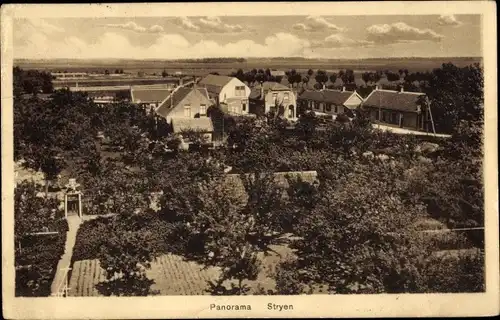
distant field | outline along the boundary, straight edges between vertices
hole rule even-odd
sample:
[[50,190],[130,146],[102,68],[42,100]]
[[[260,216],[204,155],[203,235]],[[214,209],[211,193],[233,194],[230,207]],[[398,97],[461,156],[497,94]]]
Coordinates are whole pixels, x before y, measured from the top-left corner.
[[47,61],[34,61],[24,60],[14,61],[14,65],[26,69],[33,69],[55,71],[82,72],[102,72],[107,69],[112,72],[116,69],[124,69],[124,72],[135,74],[142,72],[149,74],[155,73],[160,74],[164,69],[172,74],[180,70],[183,74],[200,76],[213,72],[217,72],[221,74],[228,74],[240,68],[244,70],[271,68],[269,69],[288,70],[294,68],[301,73],[310,69],[325,69],[332,72],[348,68],[352,69],[359,73],[377,70],[389,70],[396,71],[403,68],[414,72],[431,70],[438,67],[443,63],[451,62],[458,66],[465,66],[477,62],[481,62],[481,58],[476,57],[468,58],[451,58],[409,58],[346,60],[319,60],[297,59],[249,59],[245,62],[212,62],[208,63],[204,62],[153,61],[147,60],[142,61],[126,60],[93,60],[83,61],[85,60],[62,61],[53,60]]

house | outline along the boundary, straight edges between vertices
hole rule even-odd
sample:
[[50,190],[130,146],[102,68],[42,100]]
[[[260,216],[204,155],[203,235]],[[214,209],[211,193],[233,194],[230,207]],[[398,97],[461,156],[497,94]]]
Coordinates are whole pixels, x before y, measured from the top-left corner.
[[280,70],[270,70],[270,72],[271,76],[276,77],[283,77],[287,74],[284,71]]
[[240,80],[234,77],[215,75],[209,74],[198,83],[198,86],[206,88],[210,98],[214,101],[214,104],[219,105],[222,109],[231,114],[240,115],[248,114],[249,109],[248,100],[250,93],[250,88]]
[[146,86],[130,86],[130,95],[132,103],[138,104],[143,107],[148,111],[152,108],[156,108],[169,96],[172,91],[171,87],[164,85],[150,85]]
[[363,102],[363,98],[355,91],[347,91],[344,86],[341,90],[335,90],[325,89],[318,91],[305,90],[298,98],[298,104],[305,110],[310,110],[320,114],[332,115],[334,117],[340,114],[345,114],[351,117],[353,116],[353,110],[357,109]]
[[363,108],[369,112],[370,118],[373,122],[415,130],[423,130],[427,131],[430,124],[431,115],[426,102],[426,95],[422,93],[404,91],[402,87],[400,91],[380,89],[377,86],[363,102]]
[[163,100],[159,106],[154,110],[158,115],[166,119],[170,123],[173,118],[198,118],[207,117],[207,110],[213,104],[209,97],[207,90],[196,86],[192,88],[186,87],[179,87]]
[[263,82],[261,85],[252,89],[249,97],[250,109],[250,113],[258,115],[263,115],[269,112],[279,112],[278,107],[283,106],[284,117],[288,119],[296,119],[296,97],[293,91],[288,87],[276,82]]
[[172,127],[174,134],[180,135],[183,143],[191,143],[194,141],[189,141],[192,139],[187,132],[191,131],[199,133],[203,137],[204,143],[211,143],[214,130],[213,124],[211,119],[207,117],[203,117],[199,118],[172,118]]

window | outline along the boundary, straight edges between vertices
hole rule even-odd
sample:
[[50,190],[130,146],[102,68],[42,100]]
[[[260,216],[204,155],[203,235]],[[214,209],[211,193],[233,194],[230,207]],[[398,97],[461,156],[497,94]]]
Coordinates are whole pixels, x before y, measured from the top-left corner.
[[240,97],[245,96],[245,86],[235,86],[235,95],[236,97]]
[[200,104],[200,115],[206,115],[207,110],[206,105],[202,104],[201,106]]
[[331,112],[331,105],[329,104],[326,105],[326,110],[327,112]]
[[285,92],[284,94],[284,98],[283,98],[285,102],[286,100],[286,103],[289,99],[289,92]]
[[246,111],[247,106],[247,102],[246,101],[242,101],[242,111]]
[[317,110],[319,110],[319,103],[317,102],[314,103],[314,108]]
[[184,108],[184,117],[190,118],[191,116],[191,109],[189,105],[185,105]]
[[338,106],[335,105],[334,111],[337,115],[338,111]]
[[277,97],[277,93],[272,93],[272,97],[273,103],[276,101]]

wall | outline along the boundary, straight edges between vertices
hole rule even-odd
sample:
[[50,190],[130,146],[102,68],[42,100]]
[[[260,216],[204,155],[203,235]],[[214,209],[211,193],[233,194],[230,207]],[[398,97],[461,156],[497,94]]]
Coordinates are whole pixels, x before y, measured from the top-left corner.
[[[200,113],[200,105],[205,104],[207,111],[211,104],[210,100],[200,92],[197,90],[193,90],[182,100],[180,101],[174,109],[170,111],[166,118],[167,122],[170,123],[173,118],[185,118],[184,111],[184,105],[189,104],[191,108],[191,118],[195,118],[196,115]],[[206,114],[201,116],[206,116]]]
[[[246,101],[246,110],[241,112],[243,113],[241,114],[248,114],[249,109],[249,105],[248,98],[250,94],[251,89],[246,85],[242,82],[236,78],[233,78],[231,81],[224,86],[219,95],[219,103],[226,103],[225,99],[234,98],[238,98],[242,100],[242,101]],[[235,94],[235,87],[238,86],[245,86],[245,96],[241,97],[236,97]]]
[[[277,96],[278,103],[283,102],[283,106],[285,107],[285,118],[289,119],[294,118],[296,118],[297,110],[295,109],[297,109],[296,105],[297,105],[295,94],[291,91],[268,91],[268,92],[265,97],[265,111],[267,114],[270,110],[272,106],[275,106],[275,100],[272,95],[276,92]],[[289,114],[288,109],[291,104],[293,107],[293,114],[291,117]],[[287,103],[283,100],[284,96],[285,93],[289,93],[289,98]]]
[[[402,112],[384,109],[380,109],[381,117],[384,111],[389,113],[396,112],[397,114],[397,123],[395,124],[388,121],[381,121],[381,123],[399,127],[399,120],[402,115],[403,119],[402,127],[415,130],[419,130],[418,125],[418,116],[416,113],[408,112]],[[379,108],[370,108],[370,118],[373,122],[377,122],[379,112]]]
[[344,104],[345,106],[352,107],[359,107],[360,105],[363,101],[363,99],[359,96],[357,94],[353,94],[354,95],[350,95],[352,96],[348,98]]

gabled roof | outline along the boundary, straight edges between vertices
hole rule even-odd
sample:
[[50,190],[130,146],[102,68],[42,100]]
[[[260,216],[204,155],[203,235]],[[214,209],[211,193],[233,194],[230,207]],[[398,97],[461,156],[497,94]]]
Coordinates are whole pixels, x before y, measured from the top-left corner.
[[148,103],[161,102],[171,93],[172,89],[163,88],[136,88],[132,87],[130,93],[131,91],[131,98],[133,103]]
[[414,112],[418,112],[419,101],[420,97],[425,95],[424,93],[410,92],[401,92],[397,91],[376,89],[377,90],[372,91],[368,97],[364,100],[363,106],[368,107],[380,108],[399,111]]
[[267,81],[262,83],[262,85],[257,86],[253,88],[252,88],[251,92],[249,96],[249,99],[263,99],[263,97],[261,97],[261,87],[266,95],[268,91],[290,91],[292,90],[288,87],[278,82]]
[[207,88],[208,92],[215,93],[220,93],[223,87],[233,79],[232,77],[217,75],[215,75],[209,74],[199,82],[199,85]]
[[325,90],[317,91],[309,91],[305,90],[299,97],[299,99],[306,100],[310,100],[314,101],[327,103],[331,103],[335,105],[343,105],[353,94],[357,93],[353,91]]
[[172,118],[172,126],[174,133],[180,133],[186,130],[192,130],[204,132],[213,132],[214,130],[211,118],[207,117],[203,117],[199,118]]
[[197,88],[179,87],[162,101],[160,105],[156,109],[156,113],[164,117],[166,117],[170,112],[172,110],[185,98],[191,93],[195,90],[197,90],[205,97],[209,100],[207,91],[203,88]]

